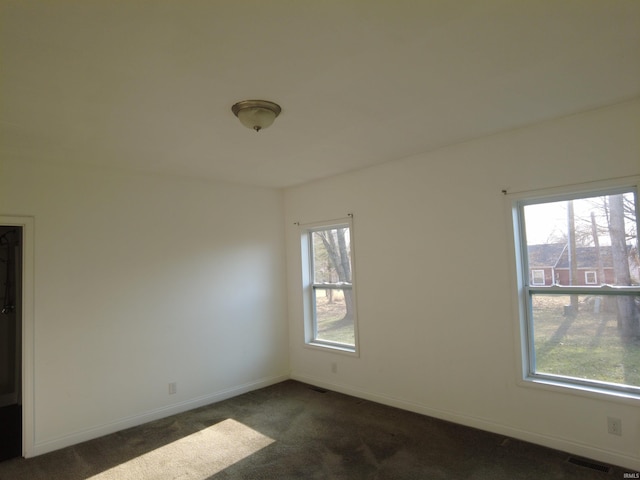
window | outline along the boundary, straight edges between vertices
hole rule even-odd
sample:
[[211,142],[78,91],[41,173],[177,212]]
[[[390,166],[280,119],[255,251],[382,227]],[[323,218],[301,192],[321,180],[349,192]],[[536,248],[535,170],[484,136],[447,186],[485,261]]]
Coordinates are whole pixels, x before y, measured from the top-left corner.
[[544,285],[545,283],[545,275],[544,270],[533,270],[531,271],[532,275],[532,285]]
[[304,263],[306,302],[305,329],[306,343],[310,345],[331,348],[348,352],[356,352],[356,305],[355,301],[351,218],[342,223],[320,224],[305,228],[303,232],[303,256],[307,257]]
[[[518,268],[524,377],[529,380],[610,393],[640,394],[640,262],[638,252],[638,217],[637,184],[629,187],[538,197],[526,196],[514,201],[513,206]],[[552,285],[545,285],[543,271],[529,269],[540,262],[552,268]]]

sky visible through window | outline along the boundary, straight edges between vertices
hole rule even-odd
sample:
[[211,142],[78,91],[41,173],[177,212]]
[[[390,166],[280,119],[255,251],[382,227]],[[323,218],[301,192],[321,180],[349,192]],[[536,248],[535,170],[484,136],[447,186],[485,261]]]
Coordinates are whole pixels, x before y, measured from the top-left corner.
[[[526,235],[528,245],[536,245],[554,243],[562,243],[567,241],[568,221],[567,201],[555,201],[551,202],[525,206],[525,213]],[[607,220],[608,216],[607,211],[608,206],[607,196],[599,196],[590,198],[573,200],[575,223],[575,228],[584,232],[578,241],[585,246],[593,245],[592,224],[594,221],[599,232],[598,239],[601,246],[610,245],[611,241],[608,233]],[[627,218],[625,228],[626,232],[635,232],[635,227],[633,219]],[[633,193],[624,193],[625,201],[629,204],[633,204]]]

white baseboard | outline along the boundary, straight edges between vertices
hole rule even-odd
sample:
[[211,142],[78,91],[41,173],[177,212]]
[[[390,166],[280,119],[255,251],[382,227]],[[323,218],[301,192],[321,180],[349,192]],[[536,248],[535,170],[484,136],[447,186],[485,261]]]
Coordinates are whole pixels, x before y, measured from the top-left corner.
[[271,377],[240,385],[199,397],[163,407],[141,414],[123,418],[112,422],[44,441],[35,443],[32,449],[28,449],[23,455],[27,458],[33,457],[96,438],[139,425],[214,403],[290,379],[289,375],[280,375],[282,376]]
[[420,404],[389,396],[361,390],[347,385],[331,383],[320,379],[292,372],[291,379],[348,395],[432,417],[525,441],[575,455],[626,468],[634,471],[640,471],[640,460],[617,452],[602,449],[570,440],[523,430],[478,417],[463,415],[451,411],[436,409]]

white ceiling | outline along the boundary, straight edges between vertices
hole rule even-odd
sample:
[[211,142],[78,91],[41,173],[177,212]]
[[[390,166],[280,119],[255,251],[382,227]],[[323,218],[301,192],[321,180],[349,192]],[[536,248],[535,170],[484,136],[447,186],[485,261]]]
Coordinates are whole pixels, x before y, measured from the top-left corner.
[[[419,152],[640,96],[640,0],[619,0],[286,0],[0,0],[0,156],[58,162],[82,162],[273,187],[288,186],[401,158]],[[271,128],[257,133],[242,127],[229,108],[234,102],[256,98],[278,102],[284,111]]]

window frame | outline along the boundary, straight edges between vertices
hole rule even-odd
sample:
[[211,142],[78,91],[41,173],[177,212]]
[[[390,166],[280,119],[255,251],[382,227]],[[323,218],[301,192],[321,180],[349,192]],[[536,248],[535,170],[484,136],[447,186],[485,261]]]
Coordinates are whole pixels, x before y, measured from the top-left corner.
[[[354,242],[353,215],[347,217],[328,221],[300,224],[302,264],[304,320],[304,342],[307,347],[317,349],[328,350],[353,356],[359,356],[358,327],[358,322],[356,286],[356,268]],[[315,283],[312,237],[313,232],[347,227],[349,231],[349,245],[351,269],[351,283]],[[354,344],[330,341],[318,338],[316,302],[316,290],[328,290],[326,289],[343,290],[350,289],[352,293],[353,311]]]
[[519,321],[518,342],[520,347],[521,373],[520,381],[525,385],[534,385],[553,388],[558,387],[588,394],[613,396],[635,400],[640,399],[640,387],[634,386],[546,373],[536,372],[535,357],[535,347],[532,299],[535,294],[556,295],[640,295],[640,286],[617,286],[601,285],[563,286],[553,284],[549,286],[533,285],[533,279],[529,272],[527,245],[524,216],[524,208],[528,205],[573,200],[593,196],[632,192],[635,196],[637,230],[640,225],[639,212],[640,176],[571,186],[511,193],[505,192],[510,208],[510,220],[512,227],[511,239],[513,243],[512,264],[515,259],[514,269],[515,275],[514,287],[517,297],[516,308]]

